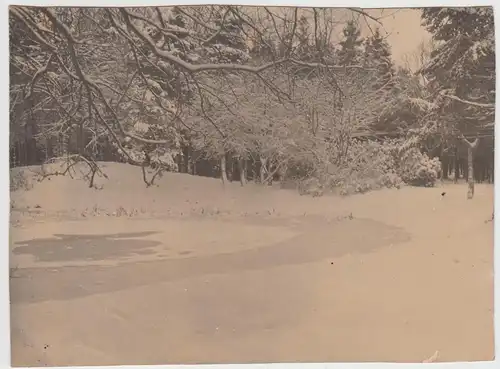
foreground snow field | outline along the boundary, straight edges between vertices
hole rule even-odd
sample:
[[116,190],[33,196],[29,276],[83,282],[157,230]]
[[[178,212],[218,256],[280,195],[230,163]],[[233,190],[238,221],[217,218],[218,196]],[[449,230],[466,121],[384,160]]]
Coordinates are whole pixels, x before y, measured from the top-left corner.
[[437,361],[492,360],[493,354],[493,222],[489,222],[493,206],[493,185],[477,185],[475,199],[467,201],[465,184],[426,188],[407,188],[378,191],[348,198],[299,196],[295,191],[252,185],[229,184],[223,189],[220,180],[167,173],[154,188],[145,189],[139,169],[127,165],[107,163],[104,168],[110,180],[99,179],[102,190],[89,189],[85,183],[65,177],[53,177],[26,190],[11,192],[11,306],[12,354],[13,366],[268,362],[380,361],[421,362],[438,351]]

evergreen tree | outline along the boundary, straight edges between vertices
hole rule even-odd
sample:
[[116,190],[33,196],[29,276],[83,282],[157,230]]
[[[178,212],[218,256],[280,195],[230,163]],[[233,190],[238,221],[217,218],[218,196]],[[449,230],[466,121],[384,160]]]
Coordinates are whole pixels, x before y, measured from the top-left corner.
[[359,62],[362,55],[362,51],[363,39],[359,37],[361,33],[355,22],[351,19],[346,25],[343,30],[343,34],[344,38],[340,43],[340,49],[338,53],[338,60],[341,65],[351,65],[356,64]]
[[383,36],[381,34],[379,28],[376,28],[373,34],[366,39],[365,44],[364,60],[365,66],[377,70],[374,74],[374,81],[372,87],[379,90],[380,88],[389,89],[393,87],[393,79],[395,75],[395,71],[394,64],[392,60],[392,54],[390,46]]
[[223,20],[220,11],[217,15],[216,26],[221,28],[221,31],[207,43],[207,55],[210,62],[223,63],[246,63],[250,58],[250,51],[245,39],[245,36],[243,32],[243,24],[240,19],[231,14],[227,15]]
[[364,44],[364,49],[363,62],[367,76],[366,88],[370,89],[386,97],[387,103],[380,107],[380,111],[376,120],[372,123],[370,128],[377,131],[389,132],[398,130],[401,124],[394,113],[394,104],[398,92],[396,88],[396,72],[392,58],[392,54],[390,46],[377,27],[371,36],[367,37]]
[[456,112],[455,117],[461,122],[457,128],[462,131],[471,130],[470,126],[493,121],[495,94],[495,48],[493,11],[491,7],[471,7],[469,8],[429,8],[424,10],[422,14],[423,24],[432,35],[438,46],[431,52],[431,60],[421,71],[429,81],[432,87],[443,95],[452,96],[462,100],[462,102],[446,97],[438,102],[447,106],[445,110],[449,113]]
[[468,8],[433,8],[425,9],[422,14],[422,22],[438,44],[431,54],[431,60],[421,71],[436,92],[435,106],[439,116],[439,127],[442,134],[442,146],[454,145],[458,156],[458,142],[462,141],[467,149],[467,167],[468,199],[474,198],[474,179],[478,174],[473,166],[478,157],[483,157],[482,167],[490,166],[492,168],[494,140],[493,130],[494,124],[495,90],[495,52],[494,19],[492,7],[470,7]]

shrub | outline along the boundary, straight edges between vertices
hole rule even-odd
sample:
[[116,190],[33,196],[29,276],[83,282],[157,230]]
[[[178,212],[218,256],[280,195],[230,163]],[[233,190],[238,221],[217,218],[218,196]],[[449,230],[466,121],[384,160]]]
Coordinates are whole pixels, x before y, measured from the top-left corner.
[[402,152],[399,161],[399,174],[405,183],[414,186],[432,187],[435,185],[441,171],[441,164],[438,158],[429,158],[426,154],[421,153],[419,149],[414,147],[406,151]]
[[416,186],[422,186],[431,187],[435,185],[441,170],[441,165],[438,158],[431,159],[417,148],[412,145],[406,145],[407,141],[393,140],[387,140],[383,142],[351,140],[349,148],[341,158],[334,152],[329,156],[315,156],[322,159],[313,163],[309,162],[305,165],[299,166],[303,171],[297,171],[298,168],[294,168],[297,173],[295,179],[300,195],[320,196],[327,191],[333,191],[343,195],[357,194],[384,188],[399,188],[405,184]]
[[400,188],[402,181],[398,175],[396,169],[396,163],[389,146],[377,142],[369,141],[362,142],[358,141],[353,141],[342,165],[330,165],[329,170],[329,180],[328,187],[337,189],[341,195],[347,195],[366,192],[383,188]]
[[324,187],[320,180],[317,178],[312,177],[307,179],[301,180],[298,183],[298,190],[300,195],[310,195],[314,197],[318,197],[323,195],[324,191]]
[[13,170],[10,170],[10,191],[25,190],[29,190],[32,188],[32,184],[28,179],[24,171],[22,170],[17,169]]

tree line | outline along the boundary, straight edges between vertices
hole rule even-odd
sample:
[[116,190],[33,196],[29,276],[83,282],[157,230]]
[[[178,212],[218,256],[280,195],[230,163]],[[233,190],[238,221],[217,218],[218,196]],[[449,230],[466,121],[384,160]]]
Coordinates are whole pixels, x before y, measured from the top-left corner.
[[[10,45],[10,166],[26,166],[62,160],[70,166],[83,160],[94,171],[98,161],[118,161],[140,166],[147,186],[164,171],[175,171],[241,181],[243,186],[249,179],[268,184],[274,179],[313,180],[321,187],[348,187],[358,192],[382,186],[395,186],[399,181],[419,185],[432,185],[438,177],[467,178],[472,198],[474,181],[493,181],[493,141],[495,81],[493,15],[492,8],[431,8],[422,10],[422,23],[433,36],[434,43],[424,51],[419,70],[395,65],[389,45],[380,27],[374,27],[368,36],[362,39],[359,22],[362,18],[376,24],[381,21],[360,9],[348,9],[353,19],[343,23],[332,8],[283,8],[224,6],[121,8],[52,8],[13,6],[9,9]],[[331,36],[341,30],[343,39],[337,44]]]

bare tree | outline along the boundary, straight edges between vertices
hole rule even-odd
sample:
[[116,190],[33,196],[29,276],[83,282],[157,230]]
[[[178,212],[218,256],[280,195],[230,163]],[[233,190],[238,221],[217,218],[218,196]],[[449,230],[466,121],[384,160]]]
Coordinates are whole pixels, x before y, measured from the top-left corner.
[[[77,154],[89,161],[95,162],[100,145],[112,146],[127,163],[142,166],[145,184],[150,185],[154,180],[146,178],[146,168],[151,166],[153,179],[163,170],[176,167],[175,158],[181,155],[182,132],[195,132],[199,140],[208,141],[221,160],[221,169],[228,153],[239,159],[241,179],[245,181],[245,163],[258,144],[267,157],[262,168],[283,167],[275,163],[286,161],[283,150],[275,149],[255,138],[255,130],[262,130],[256,119],[231,118],[231,99],[240,99],[234,91],[241,87],[242,78],[250,78],[259,83],[262,93],[285,105],[294,101],[289,83],[298,69],[313,70],[320,68],[330,72],[348,68],[361,70],[361,65],[339,67],[324,55],[326,48],[332,46],[330,36],[336,21],[330,9],[293,9],[283,12],[273,8],[254,8],[225,6],[126,8],[53,8],[14,6],[10,8],[9,17],[10,27],[20,32],[11,38],[11,64],[15,69],[11,91],[11,111],[23,112],[22,102],[35,98],[36,102],[27,110],[45,118],[38,120],[42,135],[48,141],[56,139],[62,142],[64,155]],[[315,47],[315,59],[304,60],[297,33],[301,14],[311,20],[311,39]],[[239,50],[233,43],[240,36],[246,45],[268,45],[268,56],[251,58],[244,44]],[[197,133],[190,116],[193,110],[205,121]],[[76,136],[77,153],[68,153],[68,146]],[[229,89],[234,97],[225,96],[221,87]],[[368,16],[360,9],[351,9],[364,16]]]

